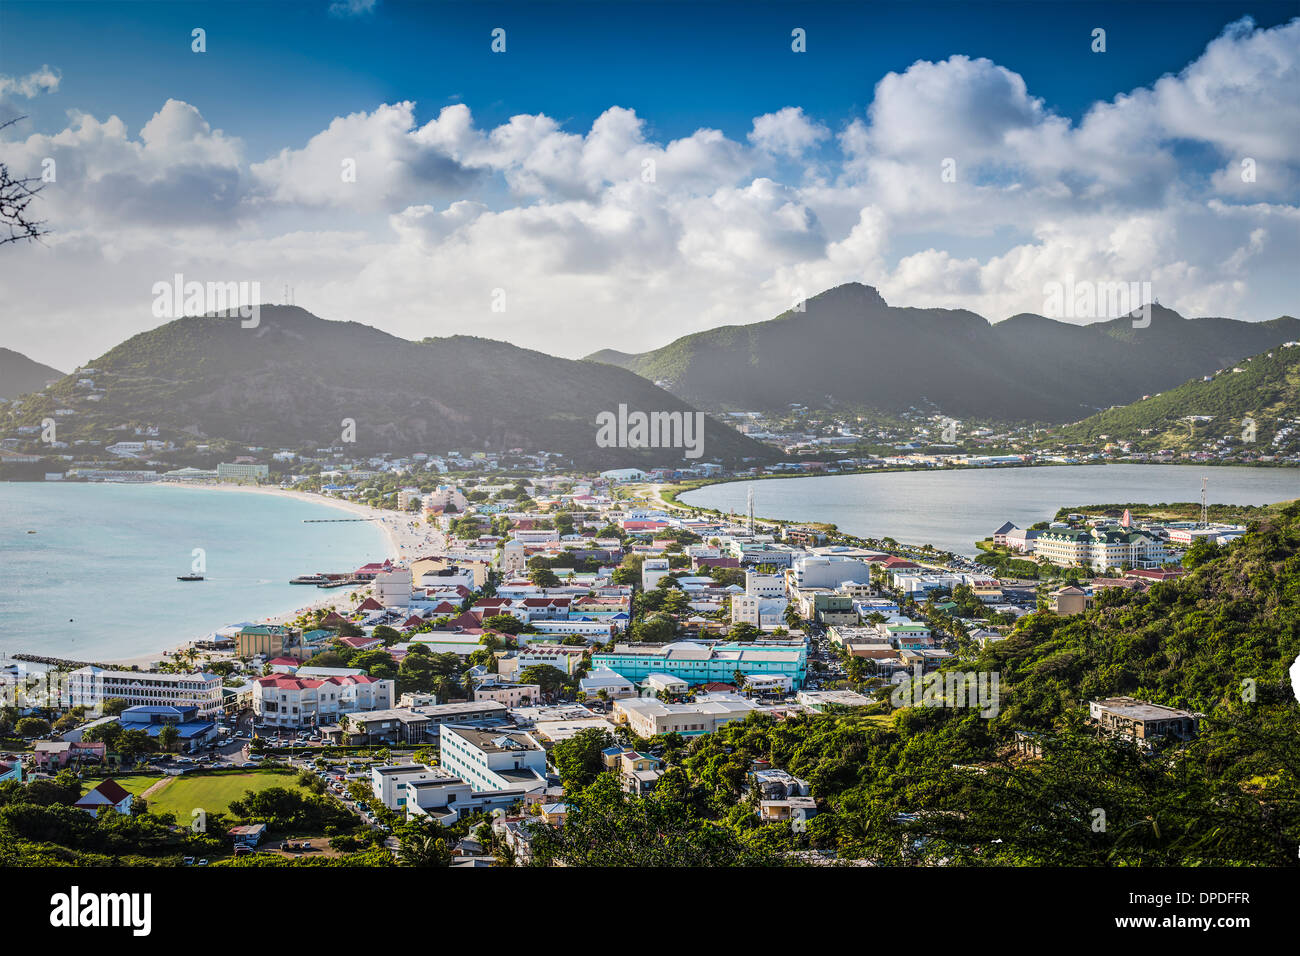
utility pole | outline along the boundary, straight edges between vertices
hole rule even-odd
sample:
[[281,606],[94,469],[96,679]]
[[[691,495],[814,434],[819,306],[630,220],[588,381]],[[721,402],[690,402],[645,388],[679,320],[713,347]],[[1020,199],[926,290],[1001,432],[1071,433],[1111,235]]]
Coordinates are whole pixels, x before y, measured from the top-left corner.
[[1201,519],[1200,524],[1202,528],[1208,527],[1208,519],[1207,496],[1206,489],[1208,478],[1204,476],[1202,478],[1201,501]]

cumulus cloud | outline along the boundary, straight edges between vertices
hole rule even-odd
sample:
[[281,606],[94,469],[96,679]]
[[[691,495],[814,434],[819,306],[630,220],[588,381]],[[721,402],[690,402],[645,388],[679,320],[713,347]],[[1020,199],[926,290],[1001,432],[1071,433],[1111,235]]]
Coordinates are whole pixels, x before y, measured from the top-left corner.
[[61,73],[44,64],[40,69],[24,76],[17,77],[0,74],[0,100],[14,96],[31,99],[41,94],[57,91],[61,78]]
[[[73,271],[98,291],[93,308],[109,317],[81,347],[104,347],[149,323],[138,299],[155,279],[180,271],[296,287],[296,301],[326,317],[372,322],[403,336],[478,333],[569,356],[604,347],[648,349],[688,331],[775,316],[799,298],[848,280],[874,284],[892,304],[970,308],[995,320],[1044,307],[1043,285],[1066,277],[1149,282],[1162,303],[1185,312],[1264,319],[1295,308],[1287,283],[1300,242],[1300,168],[1292,146],[1300,139],[1300,20],[1266,31],[1244,20],[1231,25],[1182,71],[1094,105],[1076,122],[1052,112],[1017,73],[987,59],[956,56],[884,75],[862,116],[812,118],[796,105],[755,117],[743,140],[708,127],[665,141],[634,110],[613,104],[584,129],[543,113],[521,114],[485,127],[460,103],[424,118],[414,102],[395,102],[336,118],[324,129],[267,157],[248,157],[242,141],[212,128],[196,105],[169,99],[136,134],[120,120],[74,113],[59,133],[0,141],[0,159],[29,174],[53,156],[60,172],[42,213],[56,231],[45,248],[17,250],[0,308],[7,329],[40,312],[45,331],[93,306],[55,276]],[[490,309],[498,289],[506,291],[506,312]],[[1189,163],[1186,144],[1211,160]]]

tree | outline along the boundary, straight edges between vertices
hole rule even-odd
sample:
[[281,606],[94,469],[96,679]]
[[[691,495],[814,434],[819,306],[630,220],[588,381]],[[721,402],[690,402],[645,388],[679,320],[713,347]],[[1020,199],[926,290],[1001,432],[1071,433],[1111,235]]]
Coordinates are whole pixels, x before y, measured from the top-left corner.
[[674,618],[666,614],[655,613],[632,625],[633,635],[636,640],[654,643],[661,643],[670,641],[676,636],[677,624]]
[[[14,177],[5,162],[0,162],[0,223],[6,230],[0,234],[0,245],[26,240],[33,241],[48,233],[44,220],[35,219],[28,210],[30,203],[43,188],[38,177]],[[24,117],[17,117],[0,124],[1,131]]]
[[607,732],[599,728],[591,728],[581,731],[570,738],[557,742],[552,749],[550,756],[567,792],[574,792],[588,787],[604,769],[602,751],[614,745],[613,737]]
[[39,737],[48,735],[51,731],[51,726],[48,720],[30,716],[18,720],[15,728],[18,734],[23,737]]
[[543,589],[556,587],[560,585],[560,580],[556,574],[550,568],[535,568],[529,572],[529,579],[535,586]]
[[161,749],[165,752],[169,752],[174,749],[180,738],[179,732],[175,725],[171,724],[167,724],[159,730],[158,739],[158,743]]
[[398,859],[402,865],[414,867],[450,867],[452,860],[452,853],[440,825],[430,821],[422,824],[412,823],[400,828],[397,835],[399,842]]
[[372,677],[380,679],[395,679],[398,675],[398,667],[392,656],[386,650],[374,649],[357,654],[352,660],[350,666],[363,669]]
[[519,672],[518,681],[525,684],[538,684],[542,694],[548,697],[552,697],[560,692],[565,686],[567,678],[564,672],[549,664],[539,664],[527,667]]
[[752,642],[759,639],[764,635],[761,629],[747,622],[738,622],[732,625],[728,633],[729,640],[736,642]]
[[524,631],[524,623],[512,614],[499,614],[486,617],[482,622],[483,629],[510,635],[517,635]]
[[371,637],[382,640],[385,646],[389,646],[401,640],[401,632],[390,626],[386,625],[379,625],[374,628]]

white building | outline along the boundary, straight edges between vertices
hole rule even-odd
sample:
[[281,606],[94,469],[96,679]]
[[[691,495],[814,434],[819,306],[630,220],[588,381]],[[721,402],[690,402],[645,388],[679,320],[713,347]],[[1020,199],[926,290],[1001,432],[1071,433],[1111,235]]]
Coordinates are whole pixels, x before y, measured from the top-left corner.
[[408,607],[412,598],[412,574],[410,570],[398,568],[379,574],[374,579],[373,584],[375,599],[386,607]]
[[735,694],[712,694],[699,697],[694,703],[666,703],[652,697],[619,700],[614,705],[615,722],[626,723],[637,736],[648,738],[658,734],[673,733],[689,736],[711,733],[719,727],[734,720],[742,720],[757,708],[752,702]]
[[642,563],[642,586],[645,591],[653,590],[663,578],[667,577],[670,569],[670,563],[668,559],[648,558]]
[[773,629],[784,625],[784,614],[789,602],[784,597],[776,598],[767,598],[746,594],[737,594],[731,598],[731,623],[747,623],[756,627]]
[[453,725],[443,725],[440,729],[439,755],[441,767],[470,785],[475,792],[523,788],[527,791],[546,788],[546,757],[544,748],[529,733],[520,731],[489,730]]
[[795,559],[791,567],[791,575],[794,585],[799,588],[837,588],[842,582],[851,581],[865,583],[871,582],[871,566],[868,562],[852,558],[833,556],[808,556]]
[[105,700],[118,699],[125,701],[128,706],[149,705],[167,705],[198,708],[201,717],[210,718],[219,716],[223,708],[222,679],[218,675],[200,672],[181,675],[143,671],[108,670],[89,665],[68,674],[69,706],[81,706],[97,712]]
[[346,714],[392,708],[396,682],[363,675],[317,679],[275,674],[256,680],[253,690],[253,707],[256,720],[278,727],[297,727],[333,724]]
[[745,593],[750,596],[764,598],[784,598],[786,593],[784,576],[762,574],[752,571],[745,571]]

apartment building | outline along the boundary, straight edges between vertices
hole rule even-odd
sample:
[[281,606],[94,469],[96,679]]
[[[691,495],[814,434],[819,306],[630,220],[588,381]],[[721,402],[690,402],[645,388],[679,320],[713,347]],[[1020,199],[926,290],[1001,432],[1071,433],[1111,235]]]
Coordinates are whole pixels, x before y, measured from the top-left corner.
[[336,724],[343,716],[360,711],[371,711],[392,708],[395,694],[395,681],[362,675],[320,679],[274,674],[255,681],[253,696],[254,715],[257,720],[278,727],[298,727]]
[[530,791],[546,787],[546,758],[544,748],[526,731],[486,730],[458,725],[443,725],[440,729],[440,765],[447,772],[466,782],[474,792],[508,790]]
[[183,675],[152,672],[109,670],[91,665],[71,672],[68,676],[68,690],[70,706],[82,706],[92,711],[98,711],[106,699],[121,699],[129,706],[168,705],[184,708],[193,707],[202,718],[214,718],[222,713],[222,679],[218,675],[198,672]]
[[785,625],[784,616],[788,603],[784,597],[764,597],[747,593],[734,595],[731,599],[731,610],[730,617],[731,623],[747,623],[759,628],[774,629]]

